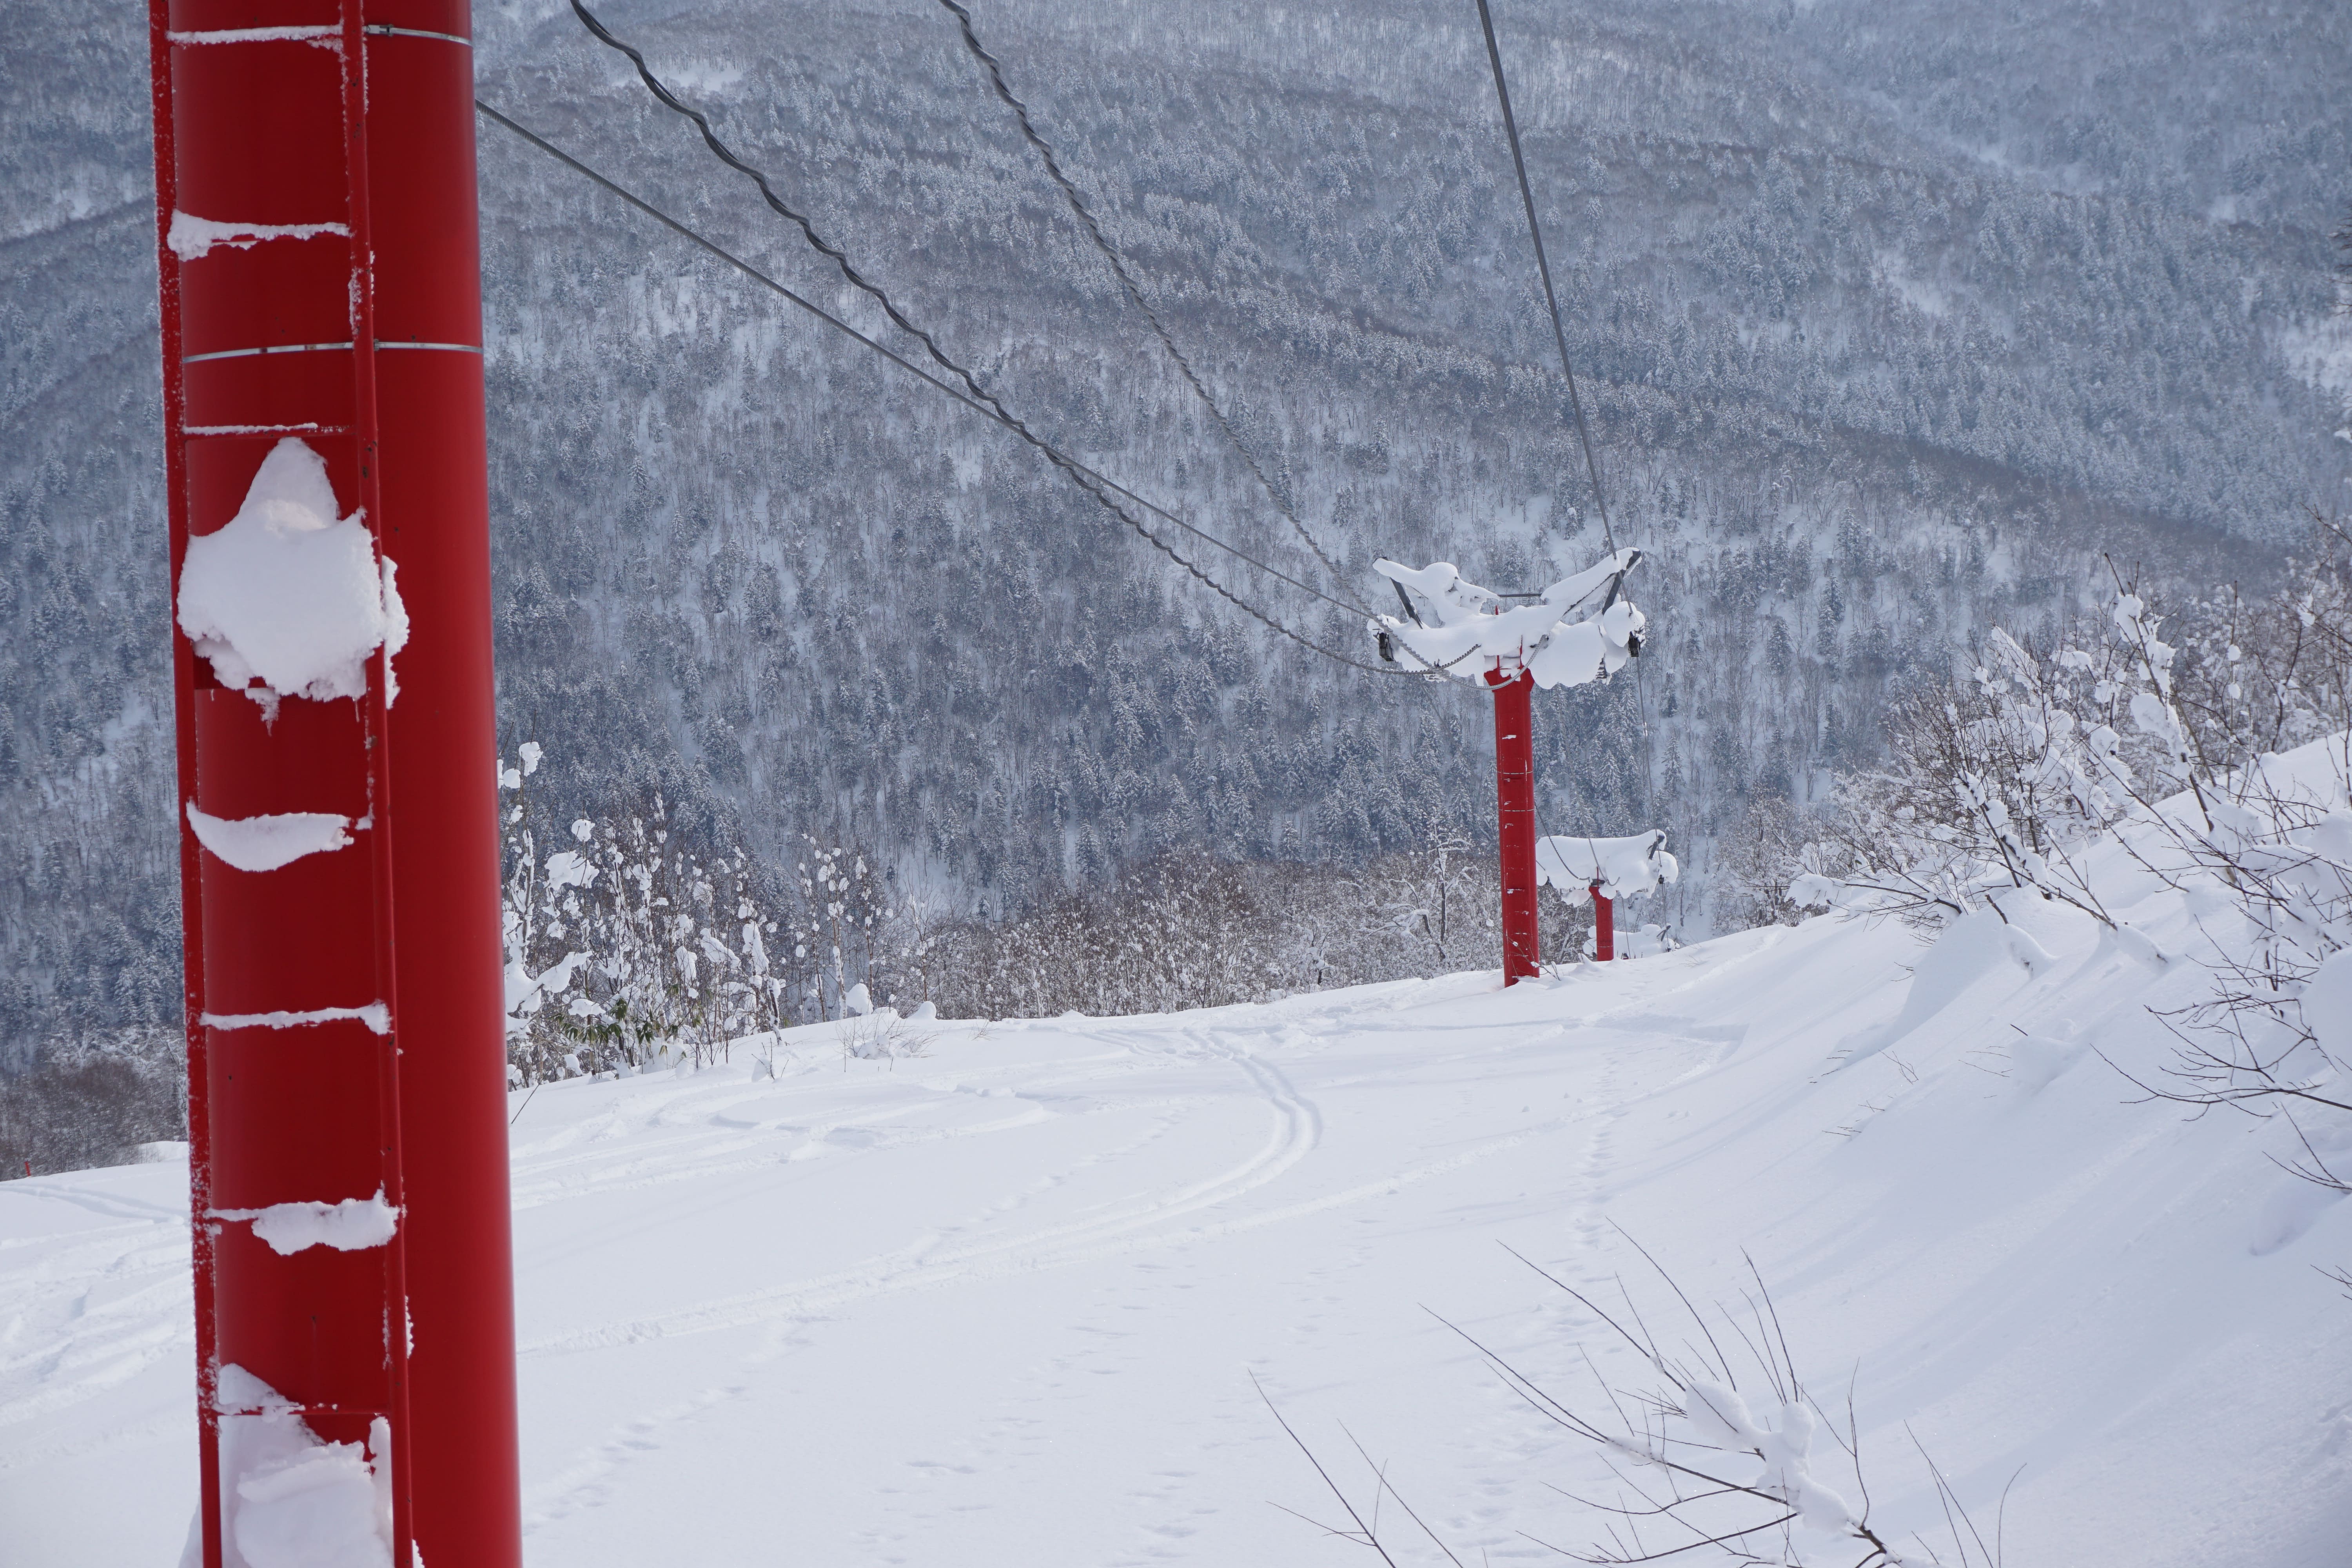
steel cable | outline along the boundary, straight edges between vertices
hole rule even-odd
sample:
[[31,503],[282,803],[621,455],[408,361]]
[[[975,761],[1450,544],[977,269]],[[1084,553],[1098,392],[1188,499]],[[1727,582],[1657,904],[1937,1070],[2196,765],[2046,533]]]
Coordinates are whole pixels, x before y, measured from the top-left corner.
[[[1143,315],[1190,387],[1266,495],[1342,592],[1346,577],[1301,521],[1286,497],[1273,486],[1151,305],[1146,300],[1120,254],[1107,238],[1078,189],[1065,173],[1055,152],[1036,130],[1025,103],[1010,90],[1000,62],[978,39],[970,11],[956,0],[938,0],[956,19],[966,48],[985,68],[996,96],[1013,111],[1023,134],[1097,249],[1110,266],[1129,299]],[[1369,617],[1372,613],[1360,604],[1353,608]]]
[[1613,553],[1616,549],[1601,478],[1575,379],[1514,115],[1512,110],[1488,0],[1476,0],[1501,113],[1512,155],[1549,317],[1568,390],[1573,418],[1603,527],[1605,545]]
[[[1603,531],[1605,546],[1613,553],[1616,548],[1603,487],[1573,371],[1519,136],[1511,104],[1488,0],[1475,0],[1502,119],[1511,152],[1549,315],[1563,372],[1574,423]],[[1644,817],[1653,811],[1654,753],[1643,668],[1637,664],[1634,681],[1645,753],[1643,786]]]
[[932,360],[959,378],[972,395],[994,409],[1001,418],[1012,417],[966,368],[949,357],[931,336],[908,320],[883,289],[862,276],[842,250],[824,239],[809,218],[782,201],[763,172],[740,158],[718,136],[706,115],[677,98],[652,70],[642,53],[609,31],[580,0],[571,0],[571,9],[598,40],[629,58],[646,89],[666,107],[694,122],[712,154],[752,181],[770,207],[798,226],[809,245],[834,262],[845,280],[877,301],[894,325],[920,342]]
[[1274,618],[1213,578],[1111,499],[1114,494],[1275,578],[1352,614],[1355,608],[1278,571],[1079,463],[1034,433],[977,386],[968,394],[837,318],[691,227],[486,103],[477,100],[476,109],[486,118],[604,188],[828,325],[952,398],[1018,436],[1135,533],[1215,594],[1286,638],[1335,662],[1379,675],[1402,675],[1405,671],[1352,658],[1319,645]]

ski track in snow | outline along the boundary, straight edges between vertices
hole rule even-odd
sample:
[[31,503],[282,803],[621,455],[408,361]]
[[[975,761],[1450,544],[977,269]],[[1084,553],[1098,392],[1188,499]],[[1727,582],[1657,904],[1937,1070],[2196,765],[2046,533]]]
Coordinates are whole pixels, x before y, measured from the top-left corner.
[[[987,1240],[956,1241],[968,1233],[986,1235],[1027,1205],[1034,1191],[1017,1195],[852,1270],[648,1319],[613,1323],[522,1346],[525,1355],[573,1353],[646,1339],[778,1323],[796,1326],[881,1293],[930,1289],[1212,1238],[1304,1218],[1396,1194],[1406,1187],[1521,1145],[1528,1134],[1511,1133],[1339,1192],[1204,1225],[1171,1227],[1202,1210],[1219,1209],[1276,1181],[1311,1154],[1321,1135],[1321,1114],[1278,1068],[1253,1052],[1251,1039],[1262,1036],[1297,1054],[1312,1054],[1318,1037],[1295,1023],[1276,1020],[1257,1026],[1140,1029],[1111,1024],[1099,1034],[1132,1054],[1099,1073],[1129,1074],[1144,1065],[1230,1062],[1265,1101],[1273,1118],[1265,1143],[1240,1164],[1174,1190],[1126,1204],[1094,1218]],[[752,1371],[811,1342],[790,1329],[742,1360],[743,1377],[629,1419],[583,1458],[525,1499],[528,1521],[540,1525],[609,1500],[616,1470],[663,1446],[663,1434],[753,1391]],[[1613,1042],[1592,1098],[1600,1110],[1577,1174],[1580,1201],[1579,1230],[1588,1247],[1598,1247],[1603,1227],[1597,1194],[1609,1163],[1610,1130],[1623,1110],[1613,1101],[1630,1038]],[[1360,1023],[1377,1003],[1336,1009],[1325,1025],[1428,1035],[1431,1024]],[[1631,1003],[1542,1031],[1565,1035],[1580,1029],[1617,1033],[1610,1015],[1642,1004]],[[1049,1191],[1090,1167],[1134,1152],[1129,1145],[1089,1159],[1042,1184]],[[886,1114],[810,1128],[816,1136],[889,1119]],[[1494,1033],[1493,1024],[1436,1026],[1437,1032]],[[1038,1087],[1066,1089],[1089,1074],[1037,1079]],[[1165,1137],[1173,1119],[1157,1123],[1146,1141]],[[1469,1051],[1436,1058],[1439,1063],[1468,1059],[1479,1053]],[[740,1170],[759,1162],[744,1159],[722,1167]],[[988,1132],[1015,1122],[970,1130]]]
[[[1278,1069],[1257,1060],[1232,1030],[1184,1030],[1171,1048],[1150,1035],[1135,1035],[1130,1042],[1139,1059],[1156,1064],[1218,1059],[1237,1068],[1269,1107],[1272,1123],[1265,1144],[1242,1163],[1163,1195],[1124,1205],[1109,1215],[995,1240],[955,1244],[966,1231],[986,1232],[1026,1205],[1035,1190],[990,1204],[982,1212],[856,1269],[743,1298],[709,1303],[658,1319],[608,1325],[521,1348],[523,1355],[555,1354],[660,1335],[699,1332],[778,1321],[795,1322],[887,1291],[936,1288],[986,1272],[1009,1273],[1103,1256],[1108,1244],[1150,1233],[1166,1222],[1229,1202],[1276,1180],[1311,1152],[1320,1133],[1320,1115]],[[748,1377],[634,1418],[579,1463],[525,1498],[527,1523],[536,1525],[604,1501],[611,1495],[610,1478],[628,1459],[660,1446],[661,1434],[752,1389]],[[744,1360],[746,1373],[805,1342],[788,1333]],[[1041,1184],[1046,1191],[1062,1186],[1088,1167],[1133,1151],[1133,1144],[1083,1162]],[[1022,1116],[972,1131],[985,1132],[1027,1123]],[[1159,1121],[1146,1141],[1165,1137],[1175,1119]]]
[[[2081,1048],[2011,1079],[2000,1068],[2017,1029],[2128,1050],[2148,981],[2060,920],[2034,935],[2060,959],[2037,974],[1996,965],[1918,1017],[1904,1013],[1918,948],[1902,931],[1816,921],[1503,992],[1474,974],[1166,1016],[937,1025],[927,1057],[849,1062],[831,1025],[791,1032],[771,1079],[750,1062],[518,1095],[513,1141],[528,1556],[536,1568],[612,1568],[665,1557],[717,1564],[790,1561],[1034,1568],[1160,1563],[1297,1568],[1360,1553],[1266,1506],[1330,1513],[1318,1482],[1258,1402],[1253,1373],[1327,1460],[1360,1434],[1467,1562],[1541,1560],[1526,1537],[1589,1539],[1554,1489],[1591,1484],[1591,1458],[1501,1388],[1436,1312],[1546,1384],[1575,1388],[1587,1352],[1616,1375],[1628,1370],[1606,1324],[1500,1251],[1503,1242],[1606,1309],[1627,1289],[1655,1309],[1662,1288],[1631,1237],[1703,1300],[1738,1297],[1753,1251],[1815,1377],[1842,1379],[1856,1361],[1873,1496],[1905,1529],[1931,1527],[1941,1505],[1901,1460],[1913,1423],[1967,1495],[1985,1501],[2025,1462],[2007,1525],[2018,1568],[2206,1568],[2217,1497],[2352,1491],[2352,1419],[2309,1406],[2325,1368],[2263,1385],[2242,1347],[2293,1342],[2352,1377],[2340,1304],[2313,1267],[2352,1256],[2352,1206],[2289,1190],[2247,1139],[2138,1105]],[[158,1164],[0,1184],[0,1528],[95,1567],[171,1559],[194,1486],[184,1166]],[[2275,1508],[2228,1515],[2265,1568],[2333,1568],[2326,1530]],[[1901,1015],[1906,1033],[1872,1058],[1838,1065],[1841,1043],[1880,1036]]]

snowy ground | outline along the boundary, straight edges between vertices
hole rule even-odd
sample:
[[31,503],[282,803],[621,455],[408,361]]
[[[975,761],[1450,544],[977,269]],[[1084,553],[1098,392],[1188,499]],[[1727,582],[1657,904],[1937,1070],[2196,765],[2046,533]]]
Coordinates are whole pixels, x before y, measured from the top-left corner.
[[[1853,1385],[1876,1521],[1907,1530],[1939,1518],[1906,1423],[1990,1525],[2003,1489],[2012,1568],[2342,1568],[2352,1536],[2352,1301],[2317,1269],[2352,1264],[2352,1208],[2279,1171],[2282,1129],[2139,1104],[2090,1047],[2146,1065],[2163,1048],[2140,1004],[2179,987],[2053,916],[2034,928],[2055,961],[2022,967],[1995,931],[1964,922],[1928,954],[1904,931],[1819,920],[1503,992],[1476,973],[1171,1017],[934,1026],[923,1058],[846,1062],[827,1026],[797,1034],[780,1079],[751,1066],[541,1089],[514,1128],[529,1556],[541,1568],[648,1564],[1294,1565],[1371,1560],[1272,1506],[1337,1514],[1253,1387],[1252,1373],[1349,1486],[1365,1489],[1343,1423],[1467,1562],[1559,1561],[1527,1537],[1580,1546],[1593,1521],[1551,1487],[1591,1485],[1591,1456],[1499,1387],[1439,1312],[1563,1391],[1583,1391],[1580,1344],[1612,1373],[1634,1371],[1588,1314],[1505,1252],[1505,1243],[1580,1285],[1623,1273],[1651,1310],[1664,1297],[1615,1227],[1639,1238],[1697,1299],[1737,1298],[1745,1247],[1773,1288],[1800,1365],[1819,1386]],[[183,1167],[163,1163],[0,1184],[0,1558],[11,1564],[165,1565],[178,1553],[194,1490]]]

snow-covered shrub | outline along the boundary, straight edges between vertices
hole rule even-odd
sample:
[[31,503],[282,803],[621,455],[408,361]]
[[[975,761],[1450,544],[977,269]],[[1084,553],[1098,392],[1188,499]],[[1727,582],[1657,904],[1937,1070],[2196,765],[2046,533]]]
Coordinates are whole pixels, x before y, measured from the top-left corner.
[[[812,1021],[857,1017],[843,1037],[853,1054],[908,1055],[919,1036],[863,1019],[929,1005],[961,1016],[1112,1016],[1252,1001],[1303,990],[1432,973],[1484,962],[1500,943],[1495,858],[1455,837],[1362,867],[1232,864],[1196,851],[1136,866],[1106,887],[1061,898],[1010,920],[951,919],[930,896],[892,898],[878,857],[859,847],[809,836],[782,879],[769,877],[740,845],[686,851],[657,794],[632,810],[551,824],[541,822],[532,787],[543,753],[528,744],[500,768],[507,838],[505,917],[509,1063],[518,1083],[713,1058],[737,1038]],[[1549,952],[1570,952],[1571,933],[1547,926]]]
[[1813,823],[1783,795],[1772,795],[1757,798],[1736,828],[1719,837],[1712,865],[1716,884],[1712,912],[1717,931],[1732,931],[1767,925],[1797,923],[1805,911],[1788,893],[1791,881],[1806,870],[1802,857]]
[[520,1082],[650,1067],[677,1058],[700,1063],[721,1058],[736,1037],[789,1025],[795,972],[771,956],[784,921],[758,863],[740,846],[697,857],[675,843],[665,802],[657,793],[638,811],[604,822],[581,817],[550,834],[536,818],[528,783],[541,763],[541,748],[526,742],[513,765],[500,764],[499,787],[513,797],[505,813],[507,863],[503,920],[510,1076]]
[[[2197,955],[2214,981],[2205,999],[2166,1016],[2181,1041],[2173,1063],[2161,1079],[2142,1084],[2158,1097],[2187,1104],[2335,1116],[2325,1142],[2341,1151],[2352,1142],[2352,805],[2345,785],[2352,766],[2341,735],[2331,740],[2334,779],[2318,788],[2267,758],[2245,771],[2255,784],[2234,798],[2216,795],[2195,818],[2176,809],[2143,859],[2191,898],[2207,949]],[[2299,1174],[2343,1191],[2352,1191],[2352,1164],[2334,1164],[2301,1121],[2306,1159],[2294,1166]]]
[[892,1060],[926,1056],[936,1035],[888,1007],[854,1016],[839,1033],[842,1056],[850,1060]]
[[[931,1002],[950,1016],[1051,1016],[1071,1011],[1099,1016],[1261,1001],[1298,992],[1419,976],[1492,964],[1502,945],[1497,863],[1493,851],[1436,830],[1423,847],[1352,866],[1223,860],[1198,851],[1165,857],[1132,868],[1106,886],[1065,897],[1006,921],[946,920],[917,900],[903,900],[877,940],[873,971],[877,998]],[[1553,963],[1589,949],[1592,907],[1547,896],[1538,904],[1541,951]],[[1630,940],[1641,930],[1624,903],[1620,931]]]
[[2171,666],[2170,698],[2200,769],[2212,775],[2242,769],[2263,754],[2282,752],[2352,725],[2352,538],[2341,526],[2315,516],[2306,545],[2289,563],[2285,584],[2269,595],[2247,599],[2234,584],[2182,607]]
[[2208,806],[2261,794],[2259,759],[2346,728],[2352,663],[2352,540],[2323,524],[2282,589],[2252,601],[2230,589],[2164,616],[2111,569],[2105,615],[2042,651],[1997,627],[1981,641],[1968,676],[1901,692],[1887,710],[1887,764],[1841,779],[1833,810],[1805,850],[1791,896],[1811,907],[1857,894],[1869,908],[1934,924],[2017,890],[2070,902],[2112,928],[2119,924],[2083,870],[2084,849],[2126,821],[2172,824],[2158,803],[2185,791],[2209,829]]
[[877,967],[884,986],[898,995],[934,1001],[950,1016],[1052,1016],[1066,1011],[1109,1016],[1257,1001],[1301,991],[1433,973],[1487,962],[1499,946],[1499,900],[1493,855],[1441,837],[1426,853],[1393,855],[1358,868],[1220,860],[1199,851],[1170,856],[1133,868],[1107,886],[1064,897],[1009,921],[938,921],[919,932],[902,917]]
[[1425,943],[1438,971],[1455,967],[1455,952],[1465,951],[1465,938],[1480,926],[1481,895],[1494,880],[1491,858],[1475,854],[1471,841],[1465,836],[1440,827],[1423,853],[1400,858],[1396,874],[1387,881],[1389,894],[1381,911],[1404,934]]
[[35,1174],[127,1163],[139,1144],[185,1138],[185,1035],[178,1029],[142,1028],[51,1043],[23,1073],[0,1077],[0,1180],[22,1174],[28,1162]]
[[[1092,1016],[1164,1011],[1257,998],[1296,987],[1294,969],[1267,943],[1255,939],[1265,921],[1270,890],[1255,885],[1250,873],[1196,852],[1165,858],[1133,869],[1107,889],[1064,897],[1011,921],[967,921],[940,935],[930,971],[933,998],[950,1014],[996,1017],[1052,1016],[1072,1011]],[[1312,949],[1319,969],[1322,945],[1311,921],[1294,931],[1285,947]]]
[[[1982,907],[2006,919],[2018,898],[2060,900],[2097,921],[2126,952],[2154,966],[2195,962],[2212,981],[2203,999],[2168,1016],[2183,1043],[2169,1074],[2142,1086],[2157,1096],[2197,1106],[2352,1114],[2352,537],[2323,522],[2281,589],[2250,600],[2232,588],[2165,615],[2112,569],[2105,613],[2094,634],[2063,639],[2045,656],[1996,629],[1987,637],[1969,680],[1910,693],[1893,706],[1887,768],[1842,781],[1834,810],[1790,889],[1801,903],[1898,915],[1927,925]],[[2152,886],[2183,896],[2199,917],[2200,939],[2186,954],[2160,953],[2126,916]],[[2347,1184],[2315,1146],[2303,1173],[2331,1185]]]
[[[865,984],[880,948],[891,944],[893,908],[868,855],[854,846],[830,845],[813,836],[804,836],[805,853],[793,868],[801,897],[800,909],[787,920],[787,938],[793,945],[789,969],[799,981],[791,996],[812,1018],[839,1017],[850,1011],[846,1000],[853,988]],[[917,930],[906,933],[920,947],[919,921]],[[920,952],[907,955],[919,963]]]
[[2147,731],[2129,727],[2126,653],[2112,643],[2063,645],[2048,655],[1995,627],[1979,646],[1974,667],[1964,679],[1909,688],[1890,703],[1886,717],[1888,761],[1883,768],[1841,778],[1832,810],[1799,857],[1803,868],[1789,889],[1796,903],[1817,907],[1843,895],[1862,894],[1869,908],[1931,927],[2021,889],[2063,900],[2114,924],[2084,878],[2080,855],[2159,774],[2164,762]]
[[[1945,1512],[1944,1542],[1931,1544],[1924,1534],[1901,1542],[1874,1521],[1851,1395],[1826,1407],[1806,1384],[1769,1288],[1758,1274],[1737,1309],[1717,1303],[1712,1321],[1665,1271],[1648,1310],[1620,1277],[1617,1300],[1604,1305],[1540,1268],[1535,1269],[1628,1346],[1643,1372],[1634,1383],[1610,1382],[1589,1352],[1582,1357],[1594,1386],[1582,1397],[1545,1385],[1475,1334],[1446,1322],[1531,1410],[1598,1451],[1618,1484],[1615,1498],[1592,1498],[1552,1489],[1608,1520],[1600,1538],[1580,1551],[1538,1542],[1553,1553],[1591,1564],[1630,1564],[1706,1557],[1782,1568],[2000,1568],[2003,1548],[1997,1521],[1990,1543],[1923,1447],[1918,1452]],[[1394,1565],[1408,1536],[1419,1534],[1452,1563],[1465,1562],[1389,1479],[1386,1465],[1373,1465],[1370,1499],[1355,1499],[1267,1398],[1268,1408],[1346,1514],[1346,1523],[1313,1523]],[[1383,1534],[1383,1501],[1395,1504]]]

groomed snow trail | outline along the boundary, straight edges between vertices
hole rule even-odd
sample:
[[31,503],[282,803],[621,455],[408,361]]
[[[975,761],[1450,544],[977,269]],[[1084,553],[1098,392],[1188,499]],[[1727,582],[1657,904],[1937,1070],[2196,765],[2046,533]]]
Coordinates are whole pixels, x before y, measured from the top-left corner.
[[[2352,1262],[2352,1210],[2272,1166],[2275,1128],[2179,1119],[2140,1104],[2089,1047],[2126,1058],[2161,1048],[2140,1005],[2165,984],[2054,915],[2033,934],[2058,960],[2036,975],[2001,959],[1940,963],[1937,1008],[1904,1008],[1922,949],[1905,932],[1824,919],[1511,989],[1476,973],[1163,1017],[921,1025],[927,1054],[892,1063],[846,1060],[835,1026],[812,1026],[715,1069],[549,1087],[518,1099],[513,1133],[529,1554],[537,1568],[635,1568],[648,1563],[1055,1568],[1177,1563],[1238,1568],[1370,1560],[1270,1505],[1337,1515],[1259,1399],[1252,1374],[1360,1495],[1368,1479],[1343,1424],[1469,1563],[1559,1561],[1528,1537],[1580,1545],[1592,1522],[1551,1488],[1592,1486],[1591,1458],[1499,1387],[1435,1311],[1556,1387],[1582,1394],[1582,1354],[1631,1374],[1594,1320],[1503,1250],[1509,1246],[1582,1289],[1624,1279],[1655,1305],[1630,1233],[1700,1300],[1736,1299],[1752,1253],[1813,1382],[1854,1387],[1879,1521],[1925,1529],[1938,1514],[1905,1422],[1988,1518],[2007,1479],[2011,1568],[2341,1568],[2352,1447],[2352,1306],[2314,1266]],[[0,1185],[0,1559],[100,1568],[175,1561],[194,1492],[183,1166],[165,1163]],[[2056,1044],[2012,1064],[2019,1027]]]

